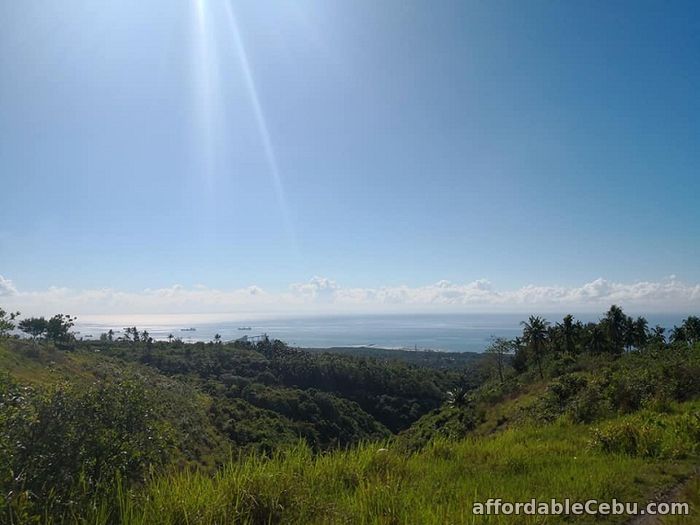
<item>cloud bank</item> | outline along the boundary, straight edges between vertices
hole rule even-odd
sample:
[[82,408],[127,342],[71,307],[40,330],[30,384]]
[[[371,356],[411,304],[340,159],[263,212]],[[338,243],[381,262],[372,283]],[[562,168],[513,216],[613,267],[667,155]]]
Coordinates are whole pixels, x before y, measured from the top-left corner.
[[0,275],[0,307],[21,311],[28,315],[48,315],[59,312],[88,316],[113,315],[216,314],[226,316],[264,315],[268,316],[337,313],[501,312],[600,312],[614,303],[632,311],[693,313],[700,310],[700,284],[687,284],[673,276],[657,282],[643,281],[628,283],[613,282],[602,278],[577,286],[528,285],[512,290],[500,290],[487,280],[481,279],[462,284],[443,280],[424,286],[401,286],[370,288],[344,287],[331,279],[316,276],[307,282],[291,284],[287,290],[279,292],[267,291],[255,285],[233,290],[223,290],[204,286],[186,287],[175,285],[170,287],[132,292],[109,289],[80,290],[56,287],[38,291],[18,290],[10,280]]

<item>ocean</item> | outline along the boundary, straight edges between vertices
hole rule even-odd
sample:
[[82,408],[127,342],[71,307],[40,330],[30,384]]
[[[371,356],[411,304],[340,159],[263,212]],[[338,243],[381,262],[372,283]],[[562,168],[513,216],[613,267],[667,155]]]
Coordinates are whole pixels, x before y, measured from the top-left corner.
[[[298,317],[228,321],[203,321],[197,317],[180,316],[152,318],[144,317],[135,322],[107,318],[75,323],[79,338],[99,338],[100,334],[112,329],[120,336],[125,326],[135,326],[141,331],[145,329],[157,340],[164,340],[171,334],[187,342],[211,341],[217,332],[224,341],[230,341],[246,336],[256,336],[266,334],[273,339],[279,339],[293,346],[314,348],[366,346],[394,349],[411,349],[460,352],[466,351],[481,352],[488,346],[491,337],[513,338],[521,333],[520,321],[527,319],[526,314],[425,314],[421,315],[365,315]],[[669,329],[681,322],[684,316],[665,314],[646,314],[650,327],[658,324]],[[600,315],[582,314],[575,317],[585,322],[599,319]],[[560,321],[563,316],[551,314],[544,316],[552,323]],[[242,327],[250,327],[250,330],[238,330]],[[193,327],[195,331],[182,331]]]

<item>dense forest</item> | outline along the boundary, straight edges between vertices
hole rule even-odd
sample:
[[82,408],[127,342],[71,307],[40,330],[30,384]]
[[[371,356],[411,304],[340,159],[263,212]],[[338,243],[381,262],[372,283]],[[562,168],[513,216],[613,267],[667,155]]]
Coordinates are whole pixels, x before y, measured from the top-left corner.
[[[581,323],[570,315],[554,323],[535,315],[522,322],[522,335],[514,340],[494,338],[484,354],[458,356],[433,352],[399,352],[344,349],[305,351],[277,341],[223,343],[219,337],[208,343],[187,344],[173,337],[161,342],[135,327],[105,334],[98,340],[78,340],[72,333],[75,317],[60,314],[46,320],[0,311],[0,521],[10,523],[210,523],[330,522],[433,523],[467,521],[469,504],[487,489],[498,485],[503,496],[526,498],[528,481],[538,480],[537,494],[559,493],[568,486],[571,494],[644,500],[688,477],[697,464],[700,441],[700,318],[690,316],[668,333],[612,306],[597,323]],[[576,477],[586,471],[587,486]]]

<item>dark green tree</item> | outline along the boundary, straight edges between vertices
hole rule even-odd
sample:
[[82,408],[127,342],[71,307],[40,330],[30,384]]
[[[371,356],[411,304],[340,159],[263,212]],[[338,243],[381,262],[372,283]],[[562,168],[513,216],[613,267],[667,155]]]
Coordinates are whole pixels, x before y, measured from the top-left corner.
[[548,328],[549,322],[538,316],[530,316],[528,321],[521,322],[523,329],[523,338],[534,359],[537,364],[541,379],[545,379],[542,368],[542,362],[546,348]]
[[35,316],[30,318],[26,318],[21,321],[18,326],[20,330],[31,336],[33,340],[34,339],[41,337],[47,333],[48,325],[48,321],[43,317],[36,318]]
[[47,338],[55,343],[67,343],[72,339],[72,335],[69,330],[74,326],[74,323],[77,318],[66,314],[56,314],[47,321],[46,334]]
[[635,347],[639,349],[644,347],[647,343],[649,339],[648,321],[643,317],[639,316],[634,323],[634,329],[633,342]]
[[681,327],[674,326],[673,330],[672,330],[670,339],[672,343],[685,343],[691,346],[700,341],[700,318],[694,316],[690,316],[682,322]]
[[653,342],[654,344],[658,344],[663,345],[666,343],[665,328],[657,324],[652,330],[649,338],[649,342]]
[[611,353],[618,354],[623,353],[625,345],[625,339],[626,329],[628,325],[628,319],[620,307],[616,305],[612,305],[601,322],[604,326],[610,347]]
[[589,352],[595,355],[599,355],[605,352],[607,345],[607,339],[603,327],[599,324],[592,324],[589,329],[588,338],[588,348]]
[[557,325],[562,339],[564,353],[565,352],[570,355],[574,355],[576,351],[577,329],[573,316],[569,314],[564,317],[562,323]]

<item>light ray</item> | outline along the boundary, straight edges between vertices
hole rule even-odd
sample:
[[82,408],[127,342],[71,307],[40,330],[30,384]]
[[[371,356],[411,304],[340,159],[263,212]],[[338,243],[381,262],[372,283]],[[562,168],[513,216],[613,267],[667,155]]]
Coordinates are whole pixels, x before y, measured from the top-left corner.
[[218,60],[213,32],[210,26],[206,9],[206,0],[194,0],[195,18],[195,53],[194,59],[197,102],[198,128],[203,167],[203,178],[208,191],[213,190],[213,184],[216,150],[214,142],[216,137],[215,128],[215,113],[218,102],[218,86],[219,82],[218,65]]
[[255,81],[244,44],[241,35],[237,19],[231,0],[224,0],[227,15],[233,37],[236,52],[240,61],[242,72],[258,128],[275,193],[278,206],[282,215],[286,232],[294,249],[298,250],[295,233],[290,221],[286,198],[278,164],[264,112],[261,105]]

